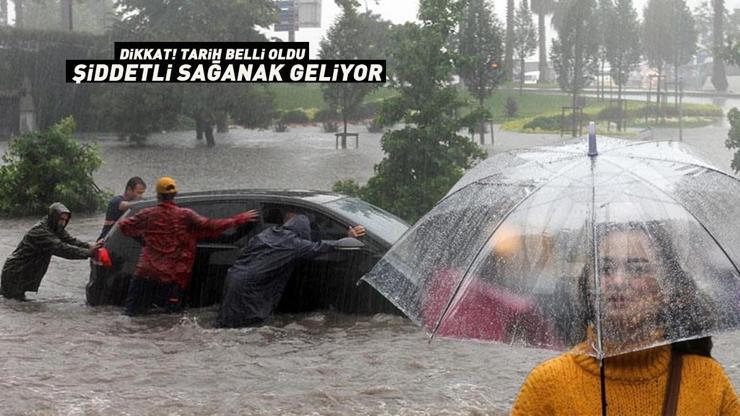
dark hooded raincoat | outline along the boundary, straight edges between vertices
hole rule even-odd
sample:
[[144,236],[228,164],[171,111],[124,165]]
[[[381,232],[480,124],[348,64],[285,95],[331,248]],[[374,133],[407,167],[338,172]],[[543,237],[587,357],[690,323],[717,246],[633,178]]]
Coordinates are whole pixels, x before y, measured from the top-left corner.
[[279,301],[297,262],[302,259],[309,259],[332,250],[338,241],[326,241],[314,242],[310,240],[310,221],[305,215],[297,215],[283,225],[268,228],[250,240],[247,246],[243,248],[234,264],[229,270],[225,279],[223,297],[219,311],[218,324],[223,327],[237,327],[261,325],[272,313]]
[[55,203],[50,206],[48,215],[32,227],[26,234],[13,252],[6,261],[2,270],[1,281],[2,294],[6,297],[15,298],[22,298],[26,291],[37,292],[42,279],[47,271],[52,255],[70,259],[84,259],[89,257],[89,244],[71,237],[64,228],[58,225],[58,220],[63,213],[72,214],[62,203]]

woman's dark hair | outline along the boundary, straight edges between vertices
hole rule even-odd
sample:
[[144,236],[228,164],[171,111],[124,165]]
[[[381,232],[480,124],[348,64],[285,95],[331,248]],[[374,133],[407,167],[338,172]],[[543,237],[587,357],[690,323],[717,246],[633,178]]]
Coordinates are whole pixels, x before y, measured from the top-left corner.
[[[596,232],[598,240],[615,231],[643,231],[654,246],[661,261],[662,275],[668,281],[667,286],[673,290],[667,292],[667,298],[659,316],[667,339],[681,339],[700,333],[702,329],[711,328],[712,324],[708,301],[702,297],[695,283],[681,266],[675,249],[665,224],[657,221],[650,221],[642,223],[624,223],[599,225]],[[588,262],[584,267],[578,281],[578,292],[581,302],[586,307],[576,316],[584,323],[583,328],[596,320],[589,289],[592,287],[593,278],[592,273],[593,263]],[[695,354],[711,357],[712,342],[710,336],[696,339],[674,342],[672,346],[673,351],[689,354]],[[582,328],[577,334],[585,338],[585,332]]]

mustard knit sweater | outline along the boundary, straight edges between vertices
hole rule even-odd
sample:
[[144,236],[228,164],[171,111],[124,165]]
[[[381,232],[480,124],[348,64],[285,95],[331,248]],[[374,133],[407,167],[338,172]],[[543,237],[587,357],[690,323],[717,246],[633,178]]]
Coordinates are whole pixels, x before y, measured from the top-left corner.
[[[600,383],[598,360],[588,356],[566,353],[537,366],[529,375],[522,386],[511,415],[571,415],[601,415]],[[626,415],[661,415],[667,383],[671,351],[669,345],[648,350],[607,358],[605,362],[606,392],[609,416]],[[717,415],[740,416],[740,403],[728,378],[716,360],[696,355],[684,355],[677,412],[678,416],[692,416]]]

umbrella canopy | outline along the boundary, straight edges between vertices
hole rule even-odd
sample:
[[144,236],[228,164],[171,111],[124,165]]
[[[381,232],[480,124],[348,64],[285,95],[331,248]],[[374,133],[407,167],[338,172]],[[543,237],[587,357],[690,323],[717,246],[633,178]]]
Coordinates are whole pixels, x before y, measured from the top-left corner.
[[507,152],[486,160],[467,173],[441,201],[409,230],[364,278],[431,335],[513,343],[563,350],[578,346],[582,352],[602,358],[737,328],[740,322],[740,181],[703,161],[676,142],[641,142],[599,137],[598,155],[588,156],[588,143],[582,139],[559,146]]

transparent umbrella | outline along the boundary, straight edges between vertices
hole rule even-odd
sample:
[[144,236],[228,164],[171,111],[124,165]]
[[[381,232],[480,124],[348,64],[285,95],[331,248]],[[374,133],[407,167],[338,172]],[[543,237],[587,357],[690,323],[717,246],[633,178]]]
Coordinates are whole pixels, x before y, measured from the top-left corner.
[[598,155],[585,139],[558,146],[508,152],[486,160],[466,174],[444,198],[409,230],[363,279],[365,279],[431,335],[503,342],[561,350],[572,349],[599,359],[737,328],[740,322],[740,180],[714,168],[677,142],[642,142],[599,137]]

